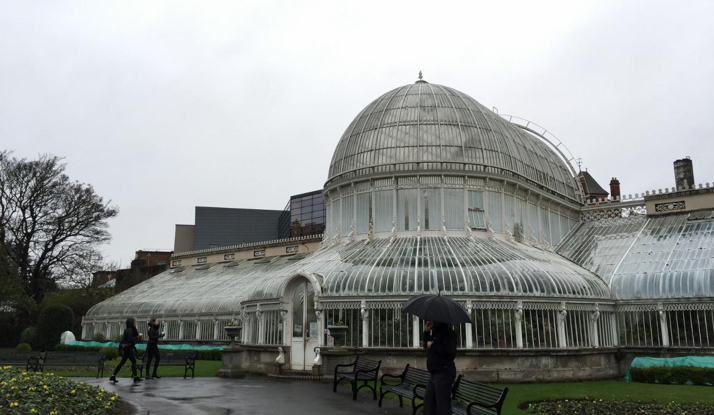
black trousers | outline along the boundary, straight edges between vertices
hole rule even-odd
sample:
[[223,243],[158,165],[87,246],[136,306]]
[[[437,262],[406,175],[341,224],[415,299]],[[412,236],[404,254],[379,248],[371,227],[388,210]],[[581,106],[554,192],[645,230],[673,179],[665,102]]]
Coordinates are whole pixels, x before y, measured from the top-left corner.
[[131,361],[132,373],[132,377],[137,377],[136,359],[133,349],[128,349],[123,351],[122,359],[115,369],[113,375],[116,376],[128,359]]
[[424,415],[452,415],[451,397],[452,385],[456,376],[456,371],[454,367],[443,371],[436,372],[431,374],[431,379],[426,388],[424,402]]
[[149,377],[149,372],[151,365],[152,359],[155,358],[155,363],[153,371],[153,376],[156,376],[160,360],[160,356],[159,349],[157,344],[149,343],[147,346],[146,351],[147,355],[146,376]]

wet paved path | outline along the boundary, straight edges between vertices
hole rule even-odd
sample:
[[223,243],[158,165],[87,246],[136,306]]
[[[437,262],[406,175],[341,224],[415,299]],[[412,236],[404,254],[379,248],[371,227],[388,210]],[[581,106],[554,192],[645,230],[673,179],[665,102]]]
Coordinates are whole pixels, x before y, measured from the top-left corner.
[[185,380],[181,378],[167,378],[145,381],[134,387],[128,378],[119,378],[120,382],[114,385],[106,379],[80,378],[75,379],[100,386],[148,409],[151,415],[220,415],[227,414],[254,415],[295,415],[370,414],[411,415],[411,407],[399,408],[398,402],[385,400],[381,409],[371,395],[362,388],[356,402],[351,399],[350,387],[339,385],[336,393],[332,393],[332,382],[315,383],[292,381],[277,381],[262,377],[252,377],[238,380],[215,378],[198,378]]

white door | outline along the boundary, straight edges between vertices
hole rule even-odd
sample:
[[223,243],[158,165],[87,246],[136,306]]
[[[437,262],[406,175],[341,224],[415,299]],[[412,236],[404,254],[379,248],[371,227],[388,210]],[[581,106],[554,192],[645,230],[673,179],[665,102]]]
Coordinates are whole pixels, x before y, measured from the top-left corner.
[[306,279],[295,288],[292,301],[292,332],[291,355],[291,369],[296,370],[311,370],[315,356],[314,348],[318,346],[318,335],[319,337],[317,317],[314,308],[314,292],[312,286]]

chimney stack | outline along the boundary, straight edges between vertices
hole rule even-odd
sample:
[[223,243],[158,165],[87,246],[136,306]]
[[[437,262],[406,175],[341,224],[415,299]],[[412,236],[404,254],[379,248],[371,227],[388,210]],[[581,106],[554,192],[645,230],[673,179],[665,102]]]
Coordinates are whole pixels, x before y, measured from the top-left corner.
[[674,161],[674,168],[676,188],[678,190],[682,190],[686,188],[690,188],[695,185],[694,179],[692,159],[688,156],[684,158]]
[[610,197],[614,200],[619,200],[620,196],[621,196],[620,191],[620,183],[617,179],[616,177],[612,177],[612,178],[609,184],[610,186]]

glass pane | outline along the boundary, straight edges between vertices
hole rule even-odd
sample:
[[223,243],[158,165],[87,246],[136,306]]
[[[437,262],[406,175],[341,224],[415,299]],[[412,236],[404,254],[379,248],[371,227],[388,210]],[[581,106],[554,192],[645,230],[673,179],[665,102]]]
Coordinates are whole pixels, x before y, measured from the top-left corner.
[[460,189],[444,189],[444,198],[445,220],[447,229],[465,229],[464,208],[464,190]]
[[371,208],[371,193],[361,193],[356,196],[357,197],[357,201],[356,224],[357,222],[356,231],[358,233],[367,233],[369,229],[369,220]]
[[405,189],[397,191],[397,226],[399,230],[416,230],[417,224],[416,204],[417,202],[418,189]]
[[390,231],[392,227],[393,215],[393,193],[390,189],[386,191],[378,191],[374,192],[375,196],[375,207],[376,211],[374,227],[376,232],[385,231]]
[[304,333],[303,320],[304,312],[303,307],[305,296],[305,284],[301,284],[300,286],[295,289],[293,299],[293,337],[302,337]]
[[314,301],[314,291],[311,283],[306,283],[307,291],[307,306],[305,334],[308,337],[315,338],[320,335],[317,331],[318,327],[317,322],[317,317],[315,312]]

